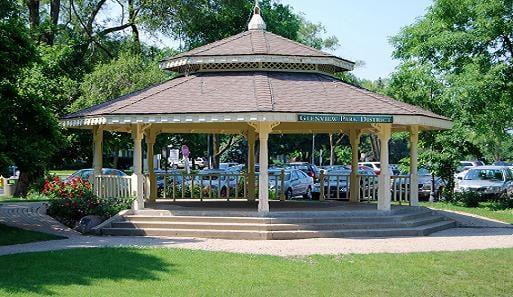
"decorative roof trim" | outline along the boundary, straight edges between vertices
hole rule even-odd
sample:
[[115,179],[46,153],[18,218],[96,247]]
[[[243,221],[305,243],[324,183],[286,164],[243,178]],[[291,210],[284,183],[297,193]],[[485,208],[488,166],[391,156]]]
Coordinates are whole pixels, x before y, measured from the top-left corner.
[[259,62],[288,63],[326,65],[332,65],[339,68],[342,71],[350,71],[354,69],[355,63],[340,58],[332,57],[292,56],[267,55],[227,55],[223,56],[204,56],[182,57],[174,59],[165,60],[160,63],[160,68],[173,71],[176,68],[187,65],[196,65],[220,63],[250,63]]
[[[142,124],[180,124],[203,123],[228,123],[264,121],[291,122],[298,122],[298,115],[301,113],[264,112],[252,113],[216,113],[182,114],[145,114],[123,115],[114,115],[92,116],[60,120],[61,125],[70,128],[85,128],[100,125],[119,125]],[[403,126],[415,125],[439,129],[450,129],[453,125],[451,121],[432,117],[415,115],[404,115],[390,114],[393,118],[393,126]],[[381,114],[355,114],[353,115],[384,116]]]

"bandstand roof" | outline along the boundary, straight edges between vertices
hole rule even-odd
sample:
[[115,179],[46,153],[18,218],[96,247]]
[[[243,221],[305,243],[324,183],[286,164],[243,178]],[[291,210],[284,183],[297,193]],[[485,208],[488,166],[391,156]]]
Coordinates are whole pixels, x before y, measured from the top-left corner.
[[409,125],[417,125],[422,129],[449,129],[452,124],[449,119],[418,107],[398,101],[346,83],[334,77],[334,73],[352,70],[354,63],[265,31],[265,25],[256,6],[254,16],[249,25],[249,30],[233,36],[166,59],[161,62],[161,68],[179,73],[178,77],[150,87],[65,116],[61,121],[65,126],[83,128],[99,125],[128,125],[138,123],[156,124],[249,122],[254,121],[299,122],[305,120],[328,122],[332,119],[347,119],[351,123],[370,123],[374,121],[390,123],[404,129]]

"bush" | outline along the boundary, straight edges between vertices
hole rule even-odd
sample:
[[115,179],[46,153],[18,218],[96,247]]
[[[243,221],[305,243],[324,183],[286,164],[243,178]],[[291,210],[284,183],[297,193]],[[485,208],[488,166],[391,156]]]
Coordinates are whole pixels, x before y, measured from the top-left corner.
[[465,192],[460,192],[454,193],[452,202],[459,203],[463,204],[463,206],[471,208],[479,207],[479,203],[481,199],[481,197],[478,193],[471,191],[463,191]]
[[512,195],[504,194],[500,196],[497,199],[492,202],[491,207],[491,208],[495,210],[499,210],[512,209],[513,207],[513,197]]
[[122,210],[130,208],[134,198],[110,198],[102,199],[94,195],[91,184],[87,181],[77,178],[65,183],[55,176],[54,180],[46,180],[41,193],[52,199],[49,202],[48,214],[56,218],[70,227],[74,227],[81,218],[88,215],[97,215],[105,219],[114,215]]

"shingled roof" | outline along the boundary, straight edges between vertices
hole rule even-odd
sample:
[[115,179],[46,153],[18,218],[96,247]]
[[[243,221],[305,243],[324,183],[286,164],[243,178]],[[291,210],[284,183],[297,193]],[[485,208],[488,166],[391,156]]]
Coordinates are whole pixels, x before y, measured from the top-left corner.
[[394,124],[403,125],[422,125],[426,127],[445,128],[450,127],[450,121],[444,117],[418,107],[401,102],[343,82],[335,77],[336,72],[351,70],[354,63],[266,31],[265,23],[259,14],[259,9],[256,5],[254,15],[246,31],[222,40],[189,51],[162,61],[161,68],[180,73],[177,77],[162,83],[77,112],[64,117],[64,121],[71,126],[90,126],[108,122],[119,124],[137,122],[160,123],[179,122],[194,118],[199,122],[211,117],[217,121],[219,114],[237,114],[236,119],[230,116],[224,117],[224,121],[252,121],[260,116],[264,121],[272,118],[278,121],[295,122],[299,113],[326,114],[407,116],[394,119]]
[[81,117],[106,115],[159,114],[213,113],[254,112],[330,113],[353,114],[419,115],[440,119],[446,118],[415,106],[404,103],[343,82],[327,75],[306,73],[266,72],[257,71],[255,72],[209,73],[200,73],[176,78],[163,83],[66,116],[67,119]]

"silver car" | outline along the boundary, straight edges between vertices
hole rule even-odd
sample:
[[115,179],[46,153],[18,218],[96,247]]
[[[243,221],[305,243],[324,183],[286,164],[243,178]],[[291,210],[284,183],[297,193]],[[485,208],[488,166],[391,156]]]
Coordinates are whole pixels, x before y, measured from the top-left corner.
[[455,189],[455,192],[473,191],[478,193],[486,198],[497,197],[505,193],[510,194],[513,192],[513,176],[511,171],[508,167],[500,166],[480,166],[469,169],[463,177],[458,177],[459,181]]
[[[300,196],[306,199],[312,199],[313,178],[309,176],[301,170],[295,169],[285,169],[283,179],[283,189],[286,199],[289,200]],[[278,197],[281,190],[281,172],[280,168],[275,170],[269,170],[269,185],[271,191],[276,191]]]

